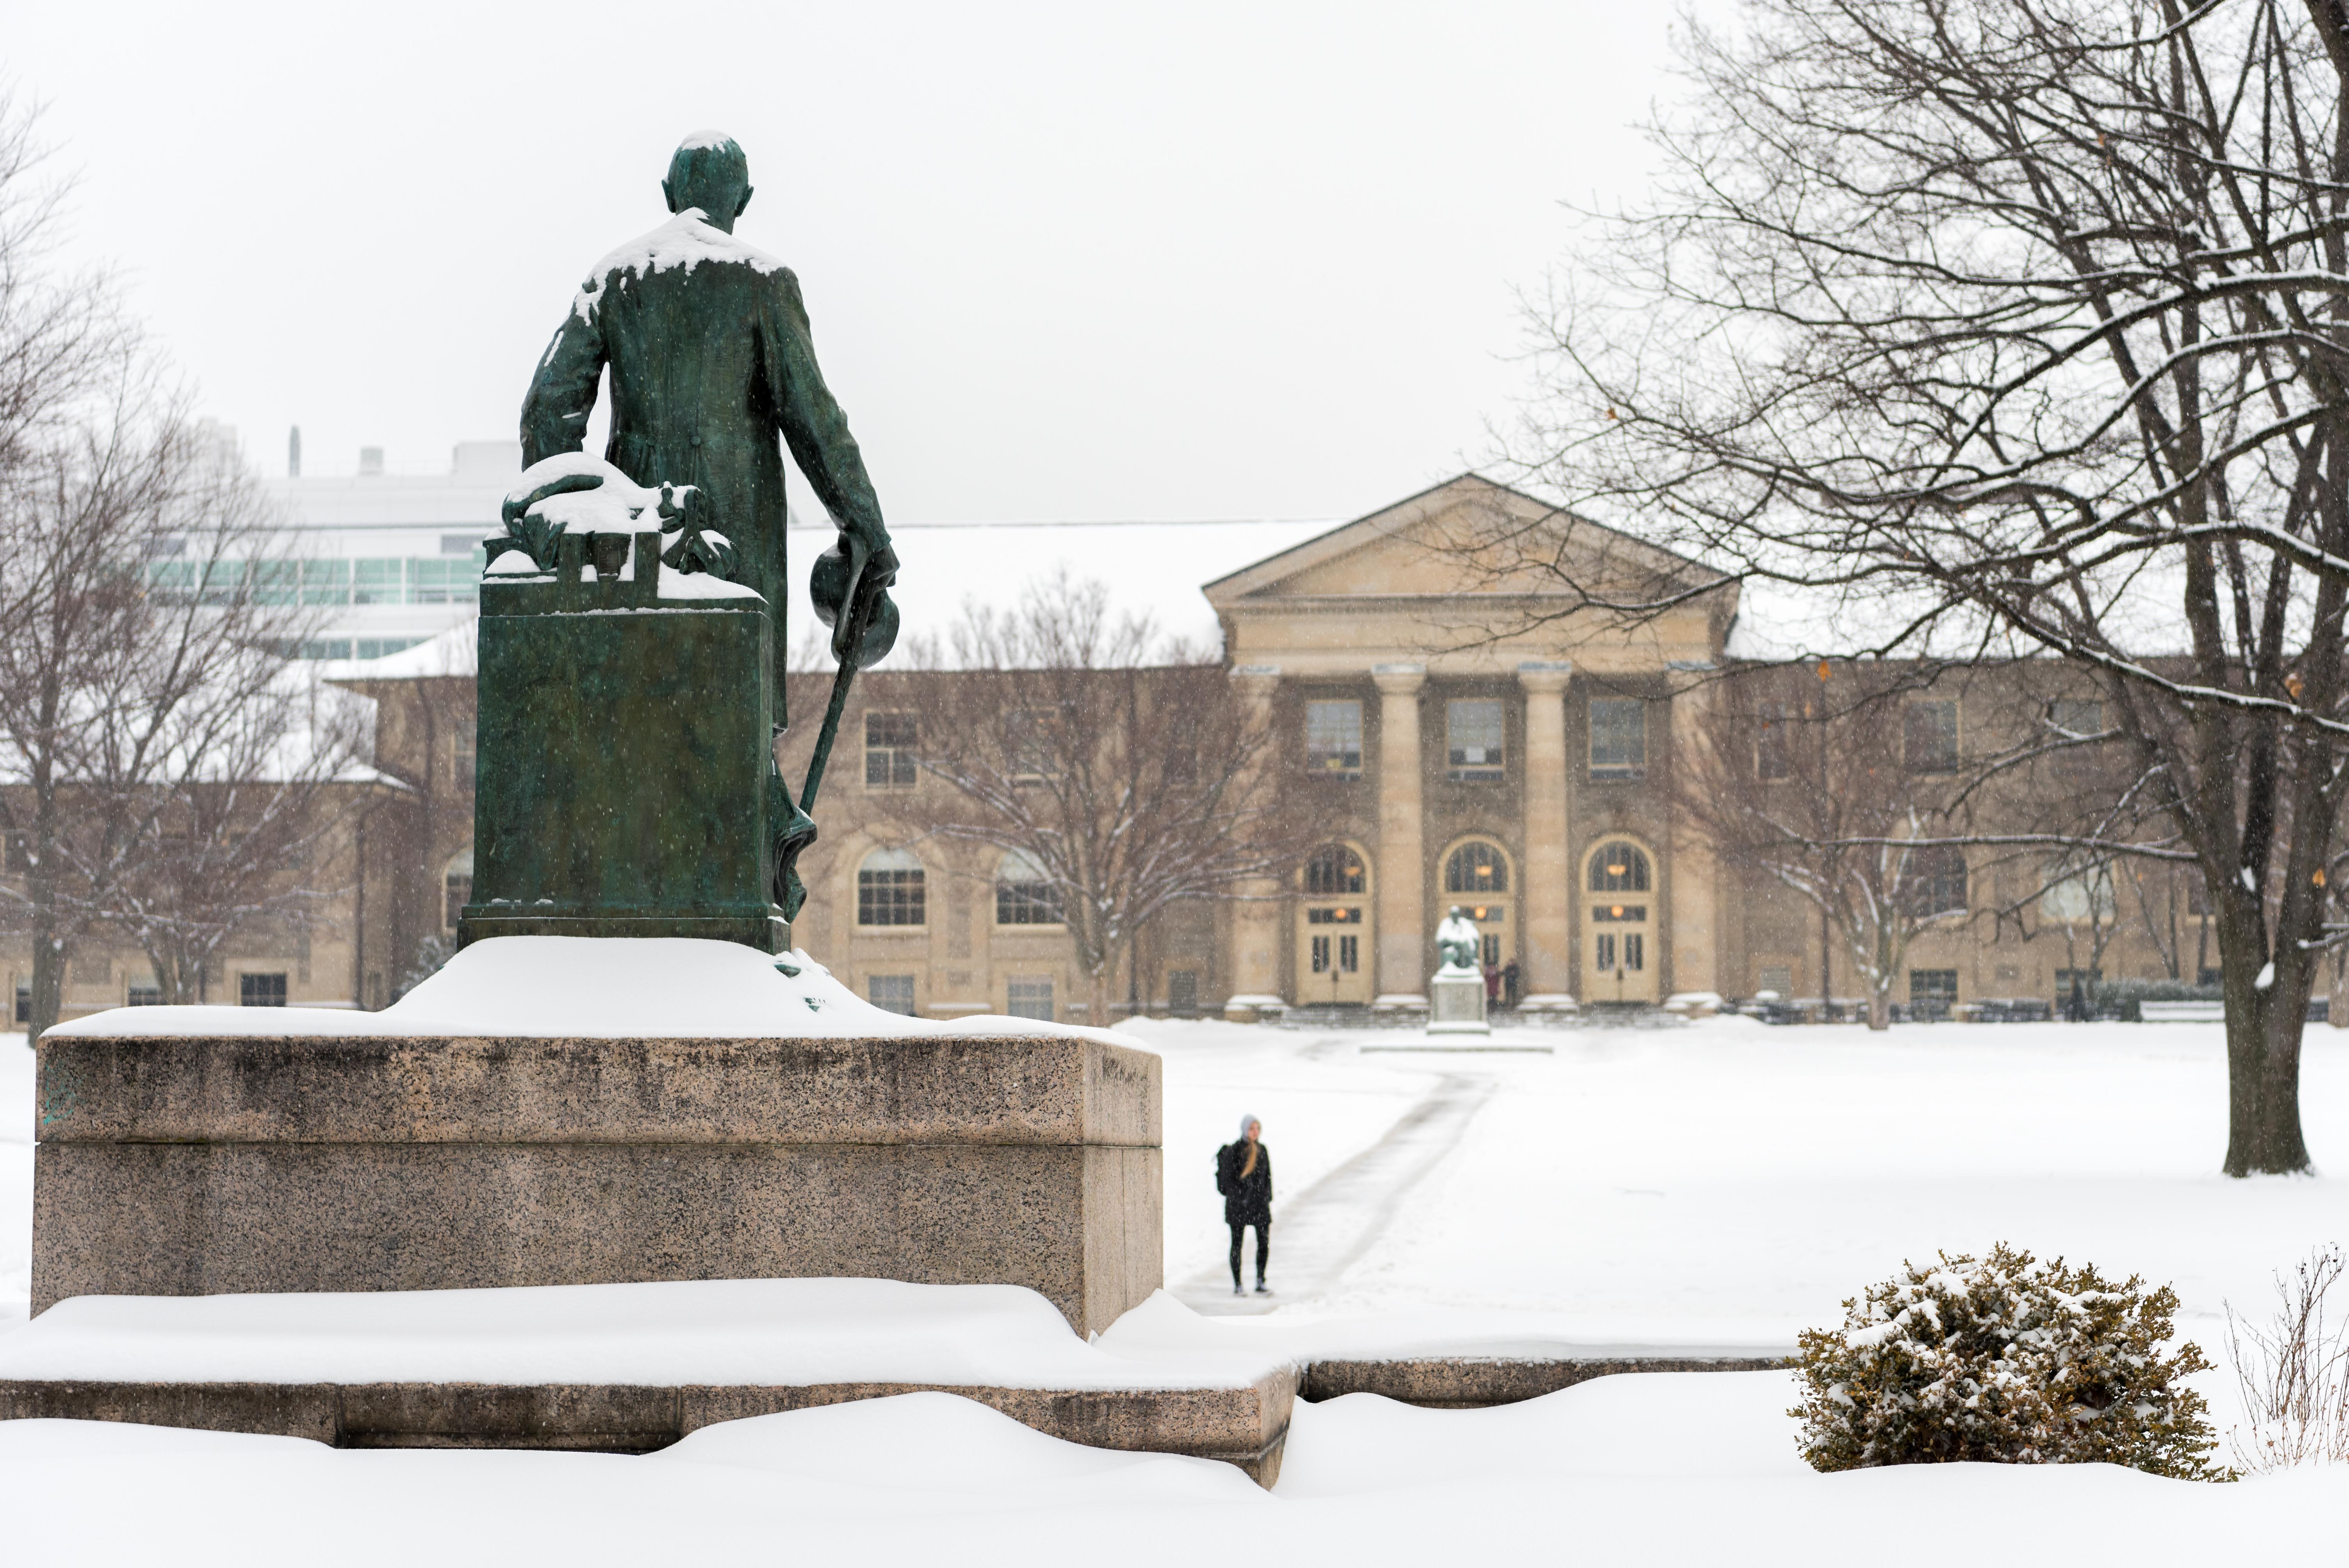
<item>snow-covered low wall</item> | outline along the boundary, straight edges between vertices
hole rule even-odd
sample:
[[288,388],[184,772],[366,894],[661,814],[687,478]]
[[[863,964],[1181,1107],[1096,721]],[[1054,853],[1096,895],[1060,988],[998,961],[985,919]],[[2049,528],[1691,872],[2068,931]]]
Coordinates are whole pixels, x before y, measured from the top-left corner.
[[917,1285],[872,1279],[765,1279],[458,1291],[74,1298],[0,1340],[0,1418],[99,1419],[308,1438],[339,1447],[532,1448],[649,1452],[719,1421],[927,1389],[957,1392],[1050,1434],[1099,1447],[1224,1458],[1270,1483],[1300,1377],[1295,1364],[1239,1345],[1122,1356],[1077,1336],[1052,1305],[1032,1291],[1000,1285]]

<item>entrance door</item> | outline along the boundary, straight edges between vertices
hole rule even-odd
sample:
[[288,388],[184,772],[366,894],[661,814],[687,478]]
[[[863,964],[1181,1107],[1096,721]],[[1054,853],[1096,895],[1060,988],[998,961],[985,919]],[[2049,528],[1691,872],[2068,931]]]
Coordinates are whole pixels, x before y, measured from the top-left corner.
[[1609,841],[1594,851],[1588,861],[1584,979],[1585,1001],[1602,1003],[1654,1003],[1658,997],[1654,888],[1650,858],[1640,848],[1625,841]]
[[1371,910],[1366,863],[1361,854],[1347,844],[1332,843],[1313,851],[1302,871],[1298,931],[1296,1000],[1298,1005],[1369,1005],[1374,992],[1371,965]]

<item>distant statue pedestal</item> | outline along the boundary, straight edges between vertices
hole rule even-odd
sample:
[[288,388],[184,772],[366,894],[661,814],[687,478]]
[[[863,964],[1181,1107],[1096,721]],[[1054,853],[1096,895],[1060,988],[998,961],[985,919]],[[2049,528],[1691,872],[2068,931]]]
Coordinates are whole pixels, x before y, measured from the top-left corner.
[[1433,1036],[1461,1035],[1488,1036],[1491,1031],[1486,1014],[1487,995],[1484,975],[1478,965],[1482,939],[1462,908],[1454,905],[1436,933],[1437,948],[1443,963],[1430,981],[1430,1013],[1427,1033]]
[[1486,993],[1482,975],[1473,971],[1456,971],[1439,970],[1430,982],[1430,1019],[1426,1032],[1431,1035],[1488,1035],[1492,1032],[1485,1013]]

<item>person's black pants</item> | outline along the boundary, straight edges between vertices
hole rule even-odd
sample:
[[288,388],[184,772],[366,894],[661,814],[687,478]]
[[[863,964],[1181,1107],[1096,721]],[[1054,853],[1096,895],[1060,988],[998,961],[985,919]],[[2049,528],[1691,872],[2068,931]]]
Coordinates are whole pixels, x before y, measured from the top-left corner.
[[[1231,1227],[1230,1266],[1236,1290],[1242,1286],[1242,1258],[1244,1233],[1249,1226],[1246,1223],[1232,1223]],[[1256,1272],[1259,1284],[1264,1281],[1268,1255],[1268,1222],[1257,1222],[1253,1223],[1257,1233]]]

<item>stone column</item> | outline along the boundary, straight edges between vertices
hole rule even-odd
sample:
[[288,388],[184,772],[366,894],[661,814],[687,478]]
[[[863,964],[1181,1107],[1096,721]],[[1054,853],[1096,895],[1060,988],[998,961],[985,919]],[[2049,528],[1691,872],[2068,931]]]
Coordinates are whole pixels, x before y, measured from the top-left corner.
[[1562,698],[1573,666],[1568,662],[1528,662],[1518,665],[1518,676],[1526,695],[1524,758],[1522,762],[1525,851],[1518,903],[1524,921],[1524,1009],[1545,1010],[1570,1002],[1568,988],[1573,942],[1571,911],[1576,884],[1568,850],[1569,773]]
[[1424,981],[1434,965],[1425,933],[1426,900],[1423,875],[1423,786],[1418,696],[1425,682],[1424,665],[1401,664],[1374,665],[1372,676],[1381,694],[1379,787],[1380,827],[1377,876],[1377,1005],[1425,1006]]
[[[1278,1016],[1286,1005],[1279,993],[1280,954],[1288,907],[1280,877],[1243,879],[1233,911],[1230,975],[1233,989],[1224,1007],[1226,1019],[1248,1023]],[[1230,672],[1253,724],[1268,727],[1273,721],[1273,704],[1280,671],[1275,665],[1240,665]],[[1277,737],[1260,754],[1259,768],[1277,768],[1283,752],[1283,738]]]
[[[1678,993],[1718,991],[1718,918],[1719,861],[1711,839],[1693,825],[1684,810],[1672,813],[1671,876],[1663,936],[1670,945],[1671,991]],[[1675,782],[1683,781],[1707,743],[1704,723],[1714,692],[1713,684],[1700,680],[1676,692],[1671,700],[1671,764]]]

